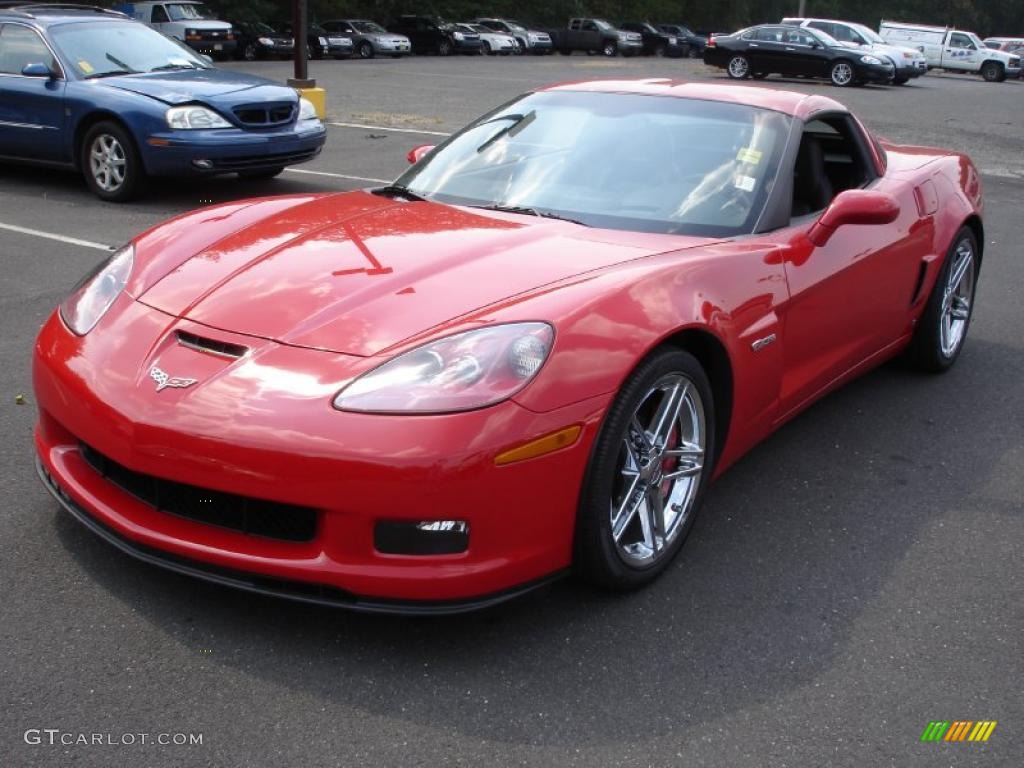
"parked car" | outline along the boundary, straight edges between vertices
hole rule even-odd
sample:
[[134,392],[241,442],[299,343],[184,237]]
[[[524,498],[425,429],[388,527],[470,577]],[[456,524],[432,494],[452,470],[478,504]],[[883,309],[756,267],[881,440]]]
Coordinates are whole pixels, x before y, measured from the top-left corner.
[[704,49],[707,43],[707,36],[695,32],[685,25],[679,24],[660,24],[657,28],[661,31],[675,36],[680,40],[685,41],[689,46],[689,51],[688,55],[692,58],[698,58],[702,57]]
[[642,54],[660,57],[683,57],[689,55],[689,45],[687,41],[680,38],[673,34],[658,30],[652,25],[646,22],[624,22],[619,25],[619,29],[640,34],[642,42]]
[[143,1],[114,5],[115,10],[119,10],[164,34],[178,39],[197,51],[215,58],[225,58],[233,53],[237,45],[231,25],[227,22],[219,20],[203,3],[191,0],[178,0],[174,2],[155,2]]
[[[965,347],[985,245],[979,173],[968,157],[956,151],[882,144],[841,104],[822,95],[712,84],[620,79],[545,87],[514,99],[463,129],[386,187],[345,193],[238,201],[177,217],[138,236],[80,283],[47,319],[33,348],[33,379],[38,415],[33,447],[42,482],[68,514],[114,547],[154,565],[240,589],[354,609],[422,614],[465,611],[513,597],[569,571],[605,588],[638,588],[663,574],[685,543],[710,483],[774,430],[836,387],[902,353],[921,371],[951,369]],[[844,463],[871,472],[870,456],[846,455]]]
[[511,55],[517,51],[518,45],[515,38],[509,35],[497,32],[481,24],[469,23],[460,23],[455,26],[459,31],[478,34],[481,40],[481,53],[488,55]]
[[[1020,57],[1024,57],[1024,38],[1000,37],[991,37],[983,39],[984,44],[989,48],[1000,51]],[[1018,77],[1024,78],[1024,66],[1022,66],[1021,71]]]
[[564,55],[568,55],[575,51],[584,51],[588,53],[600,53],[609,57],[619,55],[629,56],[641,53],[643,46],[642,38],[639,33],[620,30],[603,19],[581,18],[570,19],[566,28],[548,30],[555,48]]
[[[310,59],[336,58],[346,58],[353,55],[355,49],[351,38],[341,34],[330,32],[320,25],[311,21],[308,26],[307,37],[307,51]],[[283,35],[294,36],[295,32],[293,24],[290,20],[285,19],[278,22],[275,26]]]
[[375,22],[367,20],[326,20],[322,25],[330,34],[347,36],[352,40],[356,55],[364,59],[372,58],[377,55],[384,55],[398,58],[412,53],[411,41],[406,36],[389,32],[383,27]]
[[830,79],[833,85],[840,87],[870,83],[890,83],[895,77],[895,68],[890,61],[842,44],[819,30],[781,25],[759,25],[725,36],[715,36],[710,39],[704,53],[704,63],[725,69],[732,79],[762,79],[772,74]]
[[883,21],[879,30],[881,37],[891,44],[919,46],[927,60],[928,66],[953,71],[978,73],[988,82],[998,82],[1010,77],[1019,77],[1021,70],[1020,56],[999,50],[990,49],[972,32],[942,27],[926,26]]
[[251,21],[231,22],[235,33],[237,44],[235,51],[235,58],[249,61],[273,58],[291,58],[294,54],[294,37],[282,34],[266,23]]
[[411,42],[413,52],[419,54],[437,54],[443,56],[455,54],[480,54],[482,47],[482,41],[478,33],[470,33],[458,30],[455,25],[440,18],[431,16],[401,15],[389,25],[389,29],[406,36]]
[[895,67],[894,84],[901,85],[926,73],[928,69],[927,60],[922,52],[916,48],[889,44],[875,31],[864,25],[852,22],[838,20],[814,18],[786,17],[780,23],[815,29],[824,32],[834,39],[857,47],[880,58],[884,57],[889,59]]
[[553,48],[552,39],[547,32],[531,29],[516,21],[498,18],[477,18],[475,22],[495,31],[512,36],[517,42],[517,54],[531,53],[539,55],[552,52]]
[[295,90],[254,75],[217,69],[188,47],[120,13],[97,8],[33,5],[0,10],[0,78],[4,92],[0,104],[0,152],[6,159],[79,170],[94,193],[105,200],[124,201],[138,195],[148,177],[237,173],[244,177],[271,177],[287,166],[315,158],[325,142],[325,130],[310,102],[299,98]]

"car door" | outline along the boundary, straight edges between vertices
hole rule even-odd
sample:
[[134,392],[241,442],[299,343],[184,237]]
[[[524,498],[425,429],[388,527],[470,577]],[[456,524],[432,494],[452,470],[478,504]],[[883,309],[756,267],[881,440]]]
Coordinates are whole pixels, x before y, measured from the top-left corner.
[[783,56],[788,73],[796,75],[806,75],[814,77],[820,77],[826,75],[828,68],[828,58],[823,44],[808,31],[798,28],[789,28],[785,34],[783,48]]
[[978,69],[980,64],[980,53],[969,36],[958,32],[954,32],[949,35],[943,54],[943,68],[974,71]]
[[[781,395],[782,417],[798,409],[856,366],[885,352],[910,329],[911,308],[924,299],[920,294],[923,255],[928,253],[933,232],[930,213],[919,210],[913,187],[878,177],[859,124],[847,115],[817,117],[805,130],[803,141],[818,141],[822,162],[848,151],[854,164],[866,175],[863,183],[850,185],[894,194],[900,207],[899,218],[891,224],[849,225],[838,228],[824,246],[813,246],[806,237],[823,211],[795,211],[790,227],[778,235],[790,292],[784,319],[784,370]],[[822,193],[822,207],[827,206],[846,184],[841,183]],[[815,162],[804,164],[798,159],[794,180],[797,189],[799,173],[814,169]],[[836,164],[827,171],[835,177]]]
[[783,54],[783,42],[787,27],[758,27],[746,43],[747,55],[753,71],[769,73],[786,73],[787,71]]
[[[70,161],[62,134],[65,122],[64,111],[65,80],[60,65],[37,31],[27,26],[13,23],[0,26],[0,154],[12,157],[55,162]],[[45,64],[53,74],[51,77],[22,75],[22,71],[28,64]]]

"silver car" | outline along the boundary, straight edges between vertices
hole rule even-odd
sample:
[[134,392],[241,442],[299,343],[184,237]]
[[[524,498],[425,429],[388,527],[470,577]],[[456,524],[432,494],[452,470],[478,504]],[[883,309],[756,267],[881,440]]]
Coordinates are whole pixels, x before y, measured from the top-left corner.
[[383,27],[375,22],[367,20],[332,20],[321,23],[323,27],[332,33],[343,34],[352,39],[355,53],[359,58],[370,59],[377,55],[399,57],[411,54],[412,50],[409,38],[403,35],[389,32]]

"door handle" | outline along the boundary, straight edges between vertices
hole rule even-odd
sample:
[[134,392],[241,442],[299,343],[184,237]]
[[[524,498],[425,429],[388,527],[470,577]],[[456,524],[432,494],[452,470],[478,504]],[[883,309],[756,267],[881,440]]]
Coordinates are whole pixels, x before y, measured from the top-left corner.
[[785,49],[787,51],[795,51],[796,49],[792,47],[787,46]]
[[749,46],[751,48],[758,48],[759,46],[759,44],[755,43],[750,43]]

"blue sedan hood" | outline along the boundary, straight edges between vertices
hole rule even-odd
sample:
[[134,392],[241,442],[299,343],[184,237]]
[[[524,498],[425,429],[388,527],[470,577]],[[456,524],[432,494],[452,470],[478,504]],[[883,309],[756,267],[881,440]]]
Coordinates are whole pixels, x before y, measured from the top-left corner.
[[261,77],[218,69],[180,70],[139,75],[127,75],[106,78],[100,81],[106,86],[139,94],[173,105],[195,102],[214,103],[224,105],[249,102],[297,100],[295,90]]

